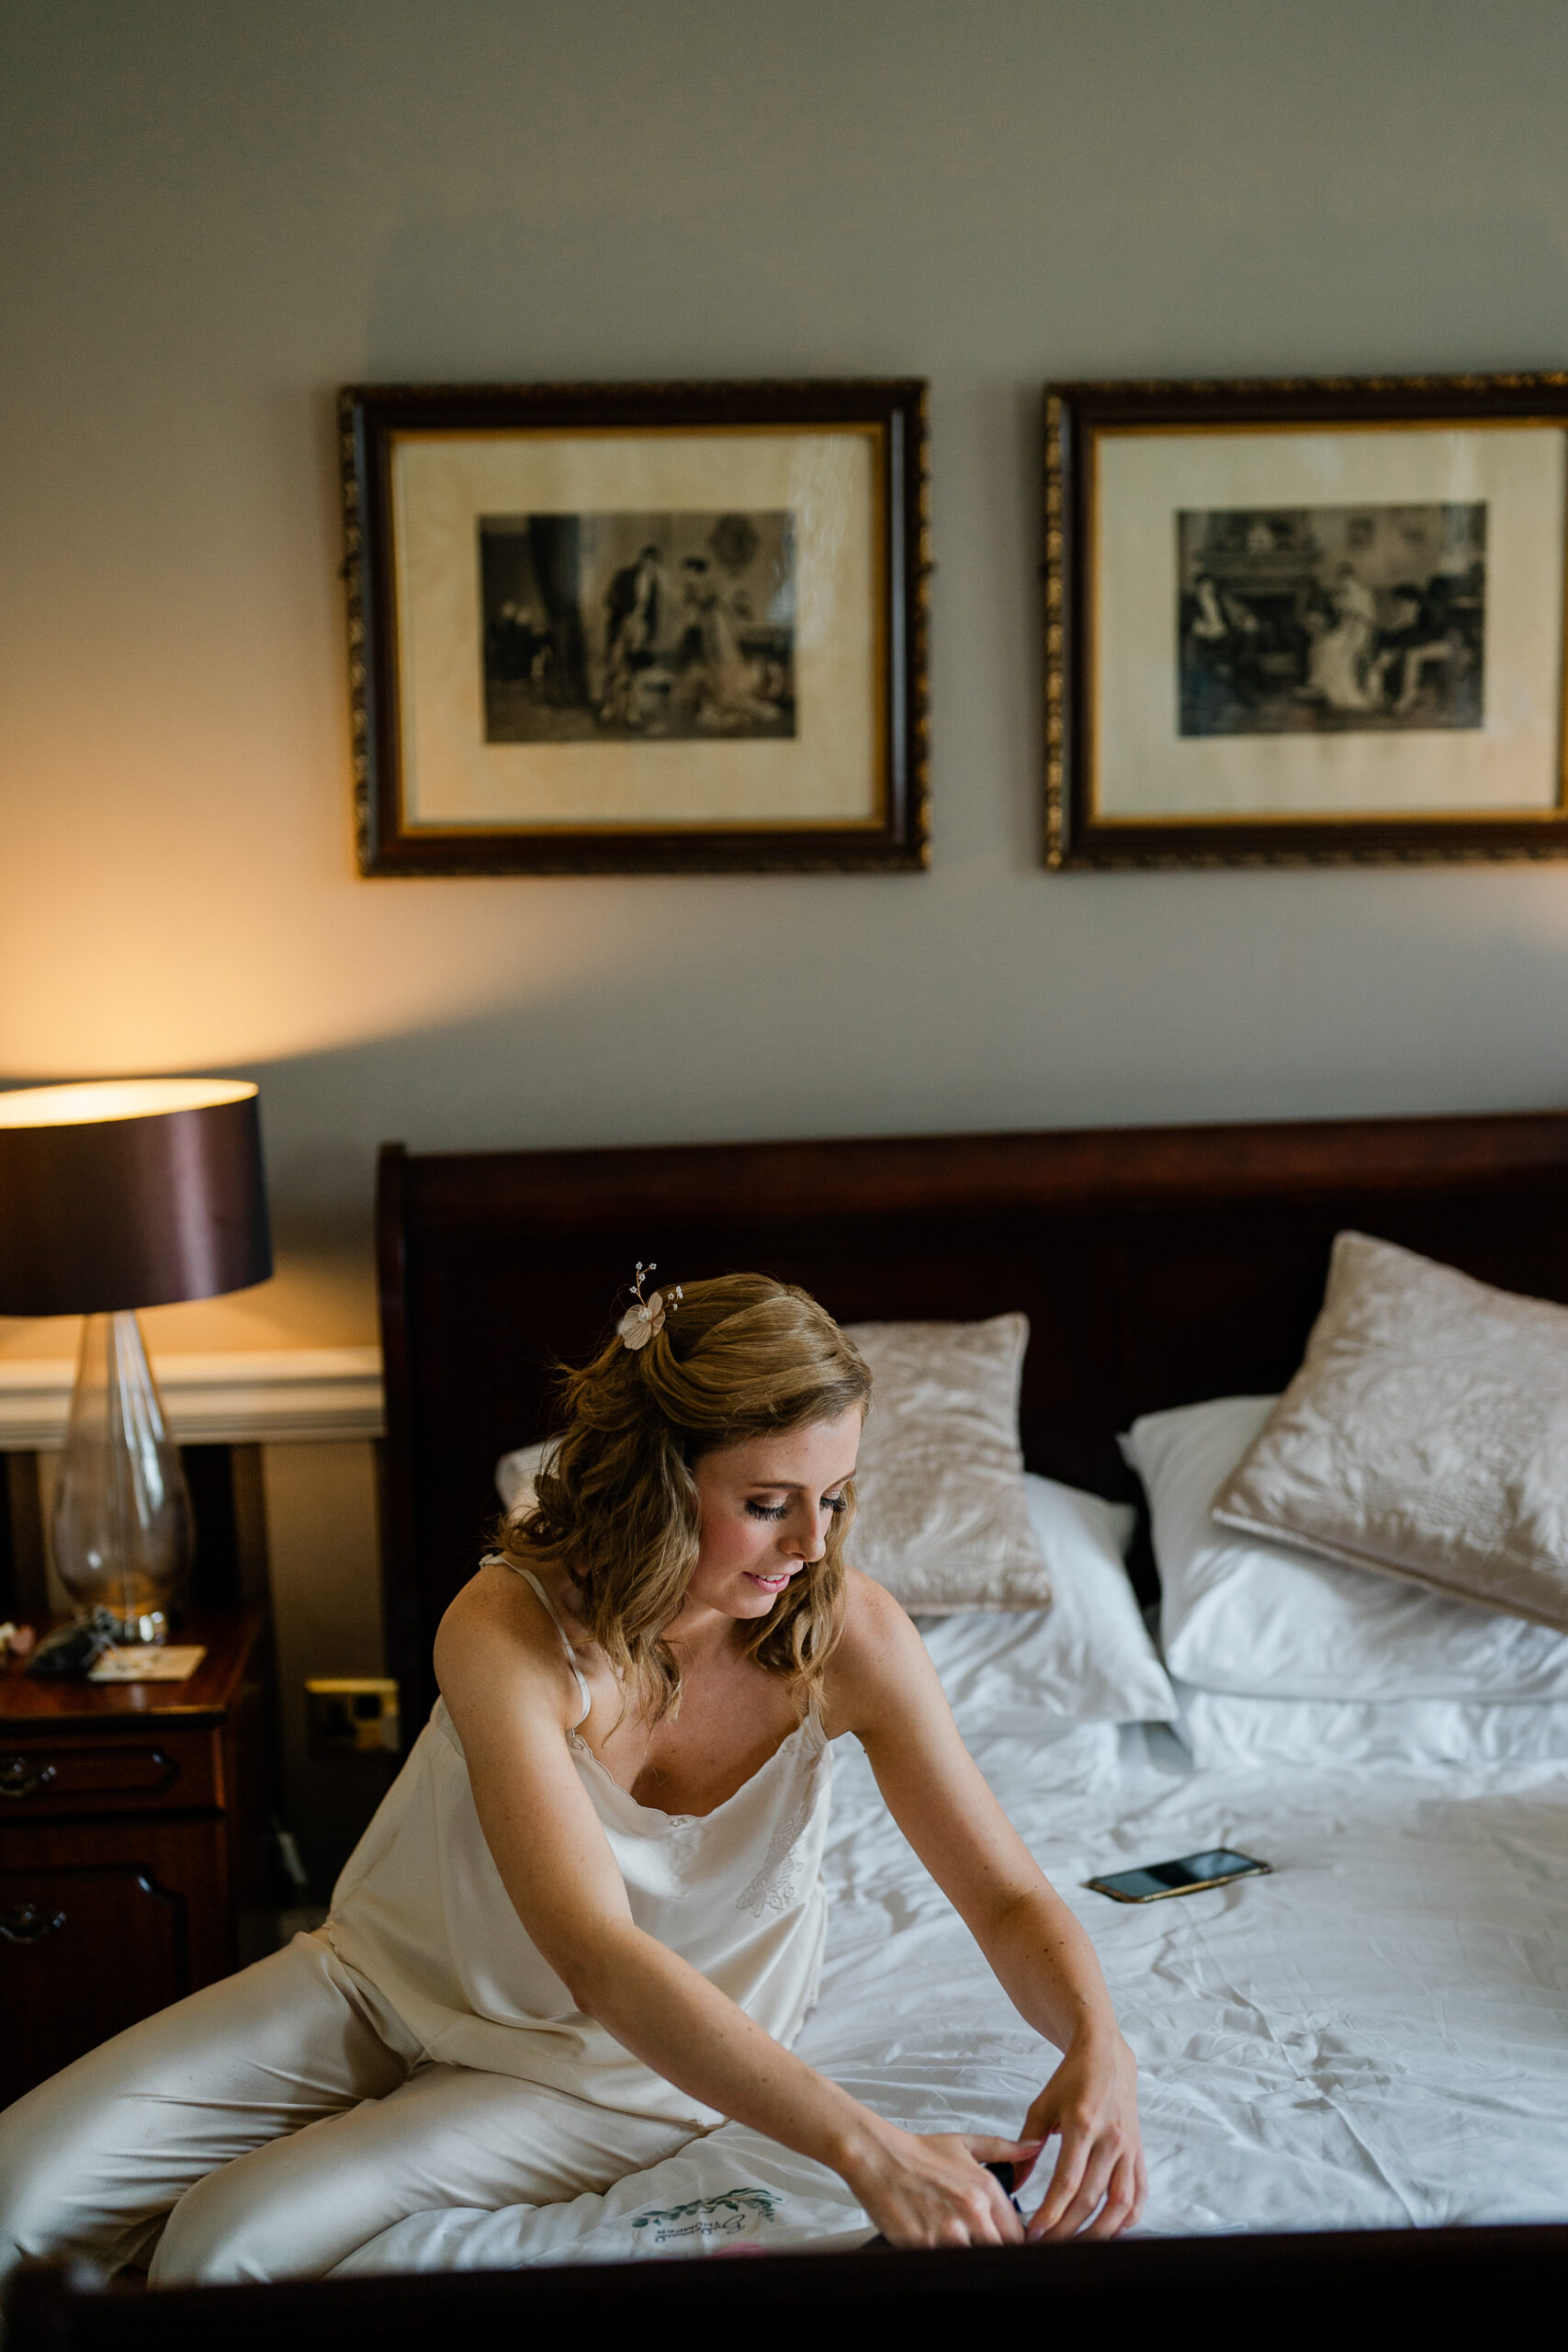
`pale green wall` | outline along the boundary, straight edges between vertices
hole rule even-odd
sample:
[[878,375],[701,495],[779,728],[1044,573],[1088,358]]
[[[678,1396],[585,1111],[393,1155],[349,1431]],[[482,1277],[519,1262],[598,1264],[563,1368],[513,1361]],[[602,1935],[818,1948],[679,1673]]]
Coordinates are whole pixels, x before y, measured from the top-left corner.
[[[1047,375],[1487,368],[1568,360],[1568,6],[1501,0],[14,0],[0,18],[3,410],[0,1078],[205,1065],[259,1076],[285,1240],[353,1250],[381,1136],[426,1146],[583,1142],[1538,1104],[1562,1101],[1568,1065],[1568,868],[1048,877],[1037,865],[1036,388]],[[934,865],[928,877],[365,883],[352,870],[330,402],[344,379],[852,373],[929,373],[934,419]],[[240,1336],[361,1337],[367,1306],[340,1264],[309,1263]],[[217,1333],[182,1309],[161,1343]]]

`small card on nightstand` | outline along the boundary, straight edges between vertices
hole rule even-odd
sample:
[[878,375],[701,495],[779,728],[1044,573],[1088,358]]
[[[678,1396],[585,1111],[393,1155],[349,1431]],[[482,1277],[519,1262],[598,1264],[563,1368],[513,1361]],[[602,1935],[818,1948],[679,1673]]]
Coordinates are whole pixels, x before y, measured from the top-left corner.
[[207,1654],[203,1645],[110,1645],[91,1668],[86,1679],[95,1683],[177,1682],[191,1678]]

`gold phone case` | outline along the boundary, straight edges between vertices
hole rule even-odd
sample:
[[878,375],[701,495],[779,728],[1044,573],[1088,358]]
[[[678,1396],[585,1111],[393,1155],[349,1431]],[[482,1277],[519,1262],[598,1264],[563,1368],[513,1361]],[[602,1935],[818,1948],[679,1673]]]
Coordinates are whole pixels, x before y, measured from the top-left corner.
[[1093,1878],[1084,1883],[1087,1888],[1102,1893],[1111,1899],[1124,1904],[1141,1905],[1202,1891],[1251,1876],[1272,1874],[1272,1866],[1265,1862],[1252,1862],[1247,1869],[1224,1872],[1217,1876],[1143,1894],[1132,1894],[1114,1887],[1104,1879]]

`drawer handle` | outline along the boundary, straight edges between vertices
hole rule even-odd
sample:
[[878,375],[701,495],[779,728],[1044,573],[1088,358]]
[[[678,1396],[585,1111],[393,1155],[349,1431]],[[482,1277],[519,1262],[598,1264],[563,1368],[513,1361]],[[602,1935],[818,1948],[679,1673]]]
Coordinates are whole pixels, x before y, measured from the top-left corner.
[[0,1797],[17,1801],[52,1782],[56,1777],[56,1769],[52,1764],[33,1765],[26,1756],[12,1753],[0,1757]]
[[50,1933],[66,1926],[66,1915],[62,1912],[50,1913],[36,1904],[27,1903],[0,1909],[0,1938],[12,1944],[30,1944],[38,1942]]

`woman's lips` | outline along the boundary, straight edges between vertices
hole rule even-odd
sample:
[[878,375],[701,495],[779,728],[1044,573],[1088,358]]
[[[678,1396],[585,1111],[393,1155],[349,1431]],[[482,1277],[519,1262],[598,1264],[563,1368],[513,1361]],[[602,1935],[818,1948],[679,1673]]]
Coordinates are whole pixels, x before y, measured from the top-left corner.
[[788,1583],[792,1572],[786,1571],[771,1577],[755,1572],[746,1571],[748,1578],[766,1591],[776,1592]]

